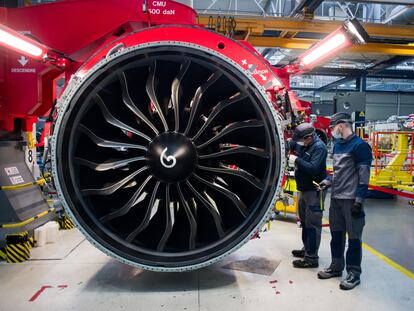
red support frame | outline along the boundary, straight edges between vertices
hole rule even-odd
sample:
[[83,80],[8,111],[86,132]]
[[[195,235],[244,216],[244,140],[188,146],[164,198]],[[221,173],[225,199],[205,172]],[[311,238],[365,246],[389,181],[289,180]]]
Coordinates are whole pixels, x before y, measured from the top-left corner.
[[[196,12],[191,8],[175,1],[113,0],[64,0],[56,2],[13,9],[0,8],[0,21],[4,29],[13,29],[18,37],[25,38],[37,45],[48,48],[48,58],[29,58],[29,54],[22,53],[15,50],[0,48],[0,131],[11,132],[15,130],[14,125],[14,119],[22,119],[22,131],[31,131],[33,123],[50,109],[56,97],[54,93],[55,86],[53,81],[64,72],[67,81],[95,51],[128,33],[156,25],[196,25]],[[144,1],[148,5],[144,9]]]

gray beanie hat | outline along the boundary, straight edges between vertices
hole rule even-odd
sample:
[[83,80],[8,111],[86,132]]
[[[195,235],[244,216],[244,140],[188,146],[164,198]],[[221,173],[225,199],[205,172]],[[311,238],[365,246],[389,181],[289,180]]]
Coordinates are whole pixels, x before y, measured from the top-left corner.
[[313,125],[309,123],[300,123],[295,129],[293,135],[293,139],[294,141],[298,141],[302,139],[306,136],[308,136],[314,133],[315,131],[315,129]]

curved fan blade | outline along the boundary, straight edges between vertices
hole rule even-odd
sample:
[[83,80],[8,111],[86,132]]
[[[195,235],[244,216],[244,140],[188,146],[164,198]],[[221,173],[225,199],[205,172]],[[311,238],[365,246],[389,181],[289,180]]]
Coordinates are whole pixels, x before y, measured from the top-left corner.
[[204,131],[224,109],[233,104],[241,100],[245,99],[248,95],[243,93],[237,93],[228,99],[220,102],[213,108],[211,112],[206,121],[197,133],[192,139],[195,140],[201,135]]
[[158,62],[154,61],[153,65],[150,66],[148,80],[147,78],[146,89],[147,93],[151,101],[154,105],[163,124],[165,131],[169,130],[164,114],[161,108],[158,100],[156,94],[155,86],[156,80],[155,76],[156,72],[157,63]]
[[99,171],[104,171],[112,169],[116,169],[124,166],[130,163],[138,161],[142,161],[146,159],[146,158],[142,156],[140,157],[136,157],[128,159],[120,160],[108,160],[102,163],[97,163],[81,158],[77,157],[76,156],[75,161],[82,165],[86,166],[94,170]]
[[222,72],[214,72],[203,85],[198,88],[191,103],[190,108],[191,109],[190,114],[188,121],[187,126],[184,133],[186,135],[188,135],[195,117],[201,99],[207,89],[212,85],[222,76]]
[[142,221],[138,227],[132,232],[127,236],[126,241],[130,242],[134,240],[139,233],[145,230],[148,226],[152,218],[152,215],[156,214],[153,210],[156,198],[156,196],[160,183],[158,180],[153,190],[149,204],[145,215]]
[[155,126],[145,115],[134,103],[131,98],[129,93],[128,88],[126,76],[124,72],[123,72],[119,75],[119,79],[122,87],[122,96],[124,104],[140,119],[144,122],[158,135],[159,133],[158,129]]
[[200,159],[206,159],[217,158],[223,156],[239,154],[244,154],[242,155],[248,154],[264,158],[269,158],[268,154],[261,150],[260,149],[248,146],[239,146],[231,148],[222,151],[210,154],[200,155],[199,156]]
[[263,183],[254,176],[247,172],[243,170],[238,170],[223,168],[216,168],[203,166],[199,165],[198,168],[202,170],[210,172],[219,173],[236,176],[241,178],[247,181],[257,188],[261,190],[263,190],[265,186],[264,185]]
[[197,231],[197,223],[191,210],[186,200],[185,199],[180,186],[179,184],[176,184],[178,194],[183,205],[190,225],[189,250],[190,249],[191,250],[195,248],[195,243]]
[[206,180],[195,174],[193,174],[193,177],[199,181],[203,183],[209,187],[221,193],[231,200],[235,205],[244,218],[246,218],[248,213],[247,208],[246,206],[238,196],[229,190],[213,182],[213,183],[210,182]]
[[180,119],[180,111],[179,98],[180,100],[182,90],[181,89],[181,82],[191,64],[191,62],[189,61],[185,61],[181,66],[180,71],[177,76],[174,80],[171,87],[171,100],[174,111],[175,121],[175,131],[177,132],[179,131],[180,123],[179,125]]
[[[272,200],[279,195],[284,152],[282,126],[285,122],[280,114],[276,114],[267,96],[258,83],[252,83],[251,75],[234,62],[212,51],[187,42],[161,41],[154,44],[129,44],[127,53],[117,53],[103,66],[92,67],[87,79],[73,79],[75,92],[68,92],[66,100],[70,107],[60,114],[54,130],[52,169],[61,198],[71,210],[82,230],[98,248],[133,266],[154,271],[181,271],[194,269],[216,262],[244,244],[268,215]],[[218,36],[214,47],[223,48]],[[121,45],[114,43],[114,52]]]
[[235,122],[231,124],[230,124],[224,128],[216,135],[207,141],[197,147],[197,149],[201,149],[218,140],[228,134],[238,130],[246,128],[250,128],[263,127],[264,125],[262,121],[254,120],[248,120],[250,121]]
[[119,209],[105,216],[100,219],[102,222],[106,222],[115,218],[120,217],[128,213],[133,206],[136,205],[138,197],[141,195],[142,191],[146,185],[152,177],[153,176],[148,176],[142,184],[134,194],[128,201],[126,204]]
[[170,200],[170,184],[167,184],[166,187],[165,201],[166,215],[166,227],[163,235],[157,247],[157,251],[163,251],[168,240],[172,232],[175,220],[175,215],[174,206],[170,204],[172,203]]
[[134,144],[120,142],[108,140],[106,140],[98,136],[85,126],[81,124],[79,127],[82,133],[86,134],[95,144],[101,147],[108,148],[112,148],[117,150],[122,149],[138,149],[146,151],[147,149],[145,146]]
[[100,108],[105,119],[108,123],[122,130],[130,132],[136,134],[136,135],[145,139],[150,142],[153,140],[148,136],[126,124],[116,118],[110,113],[99,94],[96,94],[95,99],[95,100]]
[[186,183],[187,185],[191,190],[207,209],[212,216],[219,236],[221,239],[224,235],[223,224],[221,216],[219,212],[215,206],[214,206],[199,193],[191,184],[187,179]]
[[81,190],[83,194],[88,195],[109,195],[114,193],[115,192],[127,183],[133,178],[142,172],[148,169],[146,168],[148,167],[143,167],[138,170],[127,176],[121,180],[106,187],[99,189],[87,189]]

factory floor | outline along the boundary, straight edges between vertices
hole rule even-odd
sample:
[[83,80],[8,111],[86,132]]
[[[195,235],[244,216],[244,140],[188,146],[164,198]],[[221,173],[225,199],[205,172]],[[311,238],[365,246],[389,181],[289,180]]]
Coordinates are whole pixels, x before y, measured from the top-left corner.
[[[366,209],[367,223],[364,234],[363,272],[361,285],[349,292],[338,289],[339,279],[318,280],[316,276],[318,269],[302,270],[292,268],[290,251],[300,246],[300,231],[293,218],[274,221],[269,232],[262,233],[260,239],[252,240],[239,250],[219,263],[201,270],[183,273],[157,273],[144,271],[127,266],[108,257],[90,245],[76,229],[60,232],[60,242],[33,249],[31,260],[21,264],[0,263],[0,310],[100,310],[175,310],[302,310],[388,310],[414,310],[414,208],[407,204],[407,200],[368,200]],[[320,267],[326,267],[330,262],[329,242],[330,238],[329,229],[324,227],[320,252]],[[240,271],[239,261],[247,260]]]

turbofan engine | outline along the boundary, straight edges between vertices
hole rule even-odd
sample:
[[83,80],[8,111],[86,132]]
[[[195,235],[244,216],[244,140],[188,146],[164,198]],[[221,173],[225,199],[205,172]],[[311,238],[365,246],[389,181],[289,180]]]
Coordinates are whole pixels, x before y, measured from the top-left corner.
[[266,62],[251,49],[236,41],[198,27],[169,26],[151,28],[127,35],[103,48],[88,60],[73,77],[58,102],[59,112],[53,139],[53,174],[59,195],[66,209],[81,230],[94,245],[106,253],[126,263],[146,269],[160,271],[182,271],[198,268],[215,262],[247,242],[264,224],[278,194],[284,159],[283,134],[274,108],[266,89],[280,83]]

